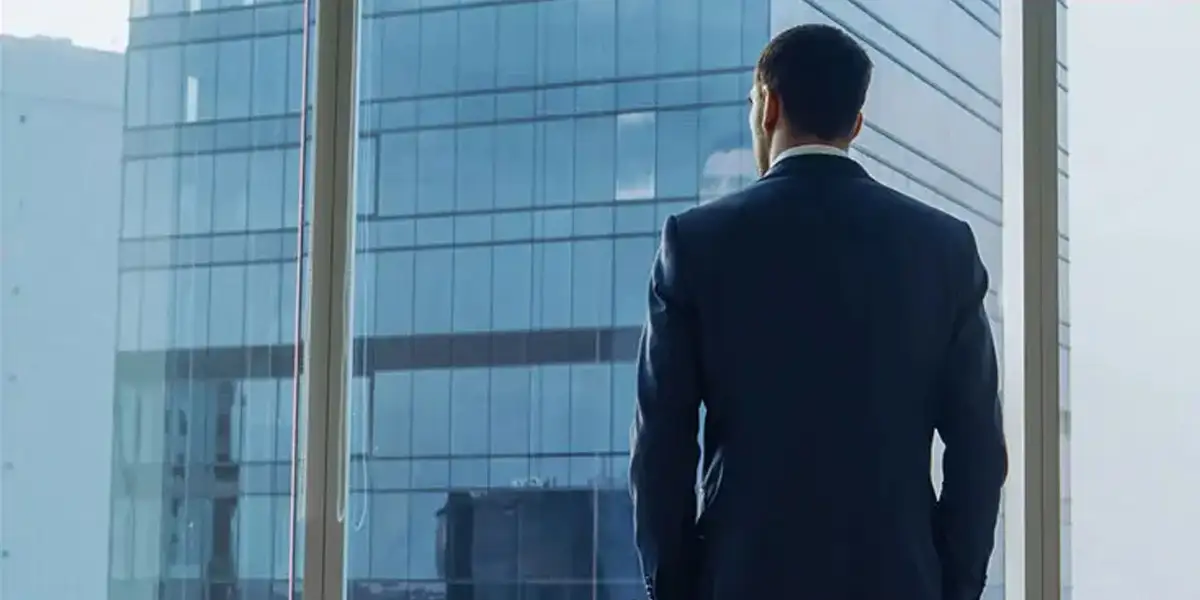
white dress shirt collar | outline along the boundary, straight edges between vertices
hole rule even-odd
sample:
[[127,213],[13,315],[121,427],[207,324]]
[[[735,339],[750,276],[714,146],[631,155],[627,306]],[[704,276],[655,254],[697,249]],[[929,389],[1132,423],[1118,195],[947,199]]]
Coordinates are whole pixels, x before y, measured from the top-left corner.
[[781,161],[795,156],[808,155],[827,155],[848,158],[848,153],[841,149],[833,146],[822,144],[806,144],[789,148],[778,154],[772,162],[772,167],[778,165]]

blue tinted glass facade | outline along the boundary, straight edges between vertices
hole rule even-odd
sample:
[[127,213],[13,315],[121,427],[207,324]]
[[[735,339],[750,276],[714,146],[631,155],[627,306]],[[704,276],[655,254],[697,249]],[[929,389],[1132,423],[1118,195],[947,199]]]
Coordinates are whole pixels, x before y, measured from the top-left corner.
[[[1000,271],[1000,19],[996,4],[978,0],[860,2],[853,0],[577,0],[477,2],[469,0],[363,0],[354,312],[355,360],[352,388],[347,574],[352,598],[528,599],[533,598],[634,598],[640,593],[624,480],[633,403],[633,359],[657,230],[665,217],[754,180],[745,102],[758,52],[774,31],[803,22],[837,23],[859,36],[878,65],[865,130],[855,153],[873,175],[971,223],[997,284]],[[125,482],[114,500],[114,584],[124,590],[166,589],[175,598],[280,596],[287,588],[292,367],[302,58],[300,4],[209,0],[152,0],[130,24],[117,413],[121,427],[114,476]],[[1000,569],[988,594],[1002,591]]]

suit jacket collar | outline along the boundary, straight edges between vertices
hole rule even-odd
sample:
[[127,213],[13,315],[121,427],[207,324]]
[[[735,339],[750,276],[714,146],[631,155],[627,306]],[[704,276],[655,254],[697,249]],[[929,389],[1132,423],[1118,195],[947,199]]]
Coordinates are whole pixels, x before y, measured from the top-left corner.
[[763,180],[781,176],[795,176],[856,179],[869,177],[868,173],[858,162],[847,156],[841,156],[824,153],[804,153],[785,157],[774,164],[762,178]]
[[840,148],[831,145],[823,144],[806,144],[795,146],[787,149],[778,154],[772,162],[772,166],[783,160],[796,156],[814,154],[820,154],[838,156],[844,157],[848,156],[847,152]]

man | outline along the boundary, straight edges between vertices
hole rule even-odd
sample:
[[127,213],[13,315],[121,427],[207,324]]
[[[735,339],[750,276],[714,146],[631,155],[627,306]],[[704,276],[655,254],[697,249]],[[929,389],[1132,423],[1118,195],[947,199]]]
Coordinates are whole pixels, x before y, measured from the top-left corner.
[[[865,51],[848,34],[828,26],[804,25],[781,33],[761,52],[750,96],[750,121],[761,178],[745,190],[666,219],[649,289],[649,312],[641,343],[631,466],[637,541],[648,592],[653,600],[756,600],[774,598],[825,600],[976,600],[982,595],[1006,466],[995,351],[983,304],[989,281],[968,225],[873,180],[846,152],[859,130],[872,66]],[[934,431],[945,443],[943,490],[937,498],[929,475]],[[697,501],[699,408],[705,415],[703,479]]]

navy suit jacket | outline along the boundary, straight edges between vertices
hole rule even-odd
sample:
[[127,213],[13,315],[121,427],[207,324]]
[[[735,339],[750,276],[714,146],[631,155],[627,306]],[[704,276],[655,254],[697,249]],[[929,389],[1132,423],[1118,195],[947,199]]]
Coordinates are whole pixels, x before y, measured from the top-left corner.
[[[809,154],[784,159],[748,189],[666,219],[650,282],[648,316],[641,340],[630,478],[635,507],[636,539],[649,595],[654,600],[740,600],[774,598],[825,600],[976,600],[982,595],[1007,464],[994,345],[984,306],[989,281],[969,225],[875,181],[850,157]],[[943,488],[939,498],[931,482],[931,450],[935,430],[945,443]],[[703,405],[703,465],[698,439]]]

